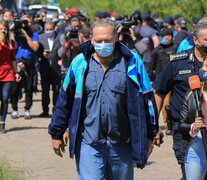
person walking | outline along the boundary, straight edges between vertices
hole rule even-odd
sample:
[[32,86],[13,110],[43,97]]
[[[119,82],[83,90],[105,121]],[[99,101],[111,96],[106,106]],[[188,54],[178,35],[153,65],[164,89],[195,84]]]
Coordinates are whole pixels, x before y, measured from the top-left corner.
[[[187,180],[202,180],[206,179],[205,177],[207,170],[207,164],[205,152],[201,135],[200,128],[204,127],[205,129],[207,126],[207,68],[205,67],[199,70],[199,75],[201,83],[201,91],[198,91],[198,99],[201,103],[201,107],[202,113],[205,117],[199,117],[198,114],[195,97],[193,92],[189,91],[186,95],[183,101],[183,107],[181,111],[179,129],[182,132],[183,136],[182,147],[185,151],[186,153],[184,162],[185,164],[185,168]],[[205,59],[204,64],[206,67],[207,61]]]
[[0,97],[1,103],[0,118],[0,133],[6,133],[5,126],[6,117],[8,109],[8,101],[10,93],[10,89],[12,85],[12,82],[15,81],[15,77],[17,82],[20,80],[20,77],[18,73],[17,74],[17,69],[16,64],[17,66],[15,55],[15,48],[14,50],[15,43],[12,41],[10,41],[9,32],[9,27],[8,23],[4,21],[0,21]]
[[95,180],[100,179],[104,179],[104,175],[116,180],[133,180],[133,163],[142,168],[147,164],[147,159],[151,153],[153,148],[152,141],[158,130],[156,105],[153,92],[151,86],[147,73],[141,58],[138,54],[130,50],[117,40],[117,35],[115,23],[108,19],[99,19],[91,27],[91,35],[90,40],[84,43],[79,46],[81,53],[74,58],[71,64],[58,97],[55,108],[55,113],[52,118],[49,128],[49,133],[52,138],[52,144],[54,151],[57,155],[62,156],[61,148],[64,149],[63,136],[66,129],[69,128],[70,154],[71,159],[75,154],[78,177],[80,180],[85,179]]

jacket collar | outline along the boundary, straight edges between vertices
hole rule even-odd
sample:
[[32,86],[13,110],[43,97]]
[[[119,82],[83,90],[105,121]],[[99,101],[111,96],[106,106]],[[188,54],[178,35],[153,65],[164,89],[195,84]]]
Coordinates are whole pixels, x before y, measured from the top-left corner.
[[[83,54],[87,61],[88,61],[91,56],[94,52],[95,51],[93,46],[90,40],[88,40],[88,41],[79,45],[79,49]],[[119,41],[117,41],[115,45],[116,50],[122,54],[120,55],[123,55],[128,62],[132,57],[133,56],[130,50],[123,44]]]

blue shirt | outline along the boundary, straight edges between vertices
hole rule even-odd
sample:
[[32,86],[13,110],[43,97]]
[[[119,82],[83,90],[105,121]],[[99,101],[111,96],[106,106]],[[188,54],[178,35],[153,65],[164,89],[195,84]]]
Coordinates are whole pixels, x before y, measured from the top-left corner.
[[[15,35],[15,38],[18,44],[18,46],[16,56],[17,61],[23,58],[25,59],[29,59],[33,57],[35,53],[32,50],[29,46],[27,42],[26,38],[19,35]],[[39,42],[39,37],[37,33],[30,31],[28,32],[27,33],[32,40],[33,41]]]
[[126,70],[125,59],[120,57],[116,57],[113,59],[105,72],[98,61],[92,56],[90,59],[88,72],[85,79],[85,85],[83,97],[83,102],[81,114],[81,128],[80,132],[84,139],[88,144],[102,144],[107,140],[114,144],[127,143],[129,142],[130,132],[129,122],[127,114],[126,91]]

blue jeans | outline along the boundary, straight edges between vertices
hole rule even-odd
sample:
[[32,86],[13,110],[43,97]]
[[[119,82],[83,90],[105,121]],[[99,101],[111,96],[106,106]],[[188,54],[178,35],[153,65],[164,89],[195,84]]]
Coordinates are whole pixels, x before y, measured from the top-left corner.
[[201,137],[194,137],[190,142],[186,152],[185,161],[185,168],[186,172],[187,180],[204,180],[206,172],[207,172],[207,163],[204,150],[202,139]]
[[78,175],[79,180],[103,180],[104,178],[112,180],[133,180],[133,165],[131,157],[131,148],[130,144],[118,145],[113,145],[108,142],[108,140],[106,144],[98,145],[90,145],[86,144],[85,140],[79,140],[77,143],[75,157],[76,155],[76,163]]
[[0,84],[0,92],[1,106],[1,110],[0,114],[1,118],[0,121],[5,122],[7,113],[8,111],[8,101],[10,93],[10,89],[12,84],[12,81],[9,81],[5,82],[1,81]]

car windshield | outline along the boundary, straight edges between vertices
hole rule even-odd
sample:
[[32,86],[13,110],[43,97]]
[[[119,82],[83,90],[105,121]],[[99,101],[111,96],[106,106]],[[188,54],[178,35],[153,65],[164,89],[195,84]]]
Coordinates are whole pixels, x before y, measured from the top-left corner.
[[[54,14],[52,13],[57,12],[57,9],[48,9],[47,7],[46,12],[47,10],[47,14]],[[42,9],[38,8],[32,8],[32,10],[36,13],[40,10]]]

